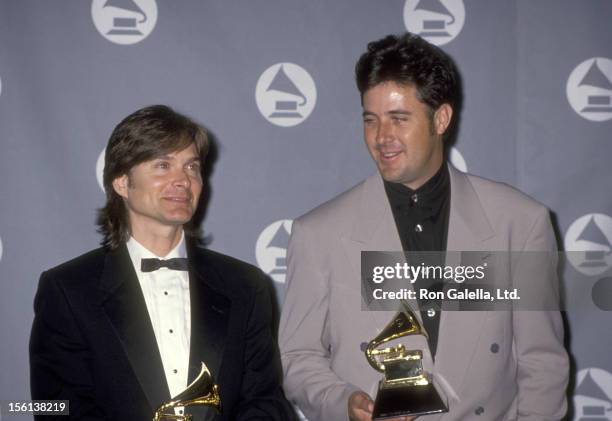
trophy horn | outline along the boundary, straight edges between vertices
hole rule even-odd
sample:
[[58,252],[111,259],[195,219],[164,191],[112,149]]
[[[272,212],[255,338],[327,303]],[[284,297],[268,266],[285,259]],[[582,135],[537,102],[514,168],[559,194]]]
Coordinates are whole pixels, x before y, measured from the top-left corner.
[[365,352],[369,364],[376,370],[380,372],[384,372],[384,364],[378,361],[376,357],[388,357],[397,354],[401,354],[405,353],[405,347],[401,344],[395,347],[386,348],[381,350],[376,349],[380,345],[398,338],[413,335],[422,335],[427,337],[427,333],[422,327],[420,323],[411,310],[407,308],[398,312],[376,337],[369,342]]
[[214,408],[216,411],[221,412],[221,405],[218,385],[215,384],[211,374],[206,365],[202,361],[200,373],[186,389],[169,401],[162,404],[155,412],[153,421],[160,421],[166,419],[189,421],[193,418],[190,414],[183,415],[175,415],[173,409],[177,407],[200,406],[208,406]]

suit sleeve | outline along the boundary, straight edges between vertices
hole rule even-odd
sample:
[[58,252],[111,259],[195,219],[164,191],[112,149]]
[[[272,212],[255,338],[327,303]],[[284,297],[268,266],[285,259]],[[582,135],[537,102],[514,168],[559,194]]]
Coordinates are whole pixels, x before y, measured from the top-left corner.
[[[518,386],[518,420],[525,421],[560,420],[567,410],[566,394],[569,372],[568,357],[563,344],[563,325],[559,311],[550,310],[546,311],[513,311],[514,346],[518,362],[517,382]],[[538,282],[537,286],[528,289],[535,294],[540,294],[539,301],[544,305],[552,299],[558,303],[558,282],[556,269],[557,257],[556,242],[547,210],[543,209],[531,227],[522,255],[533,260],[532,251],[540,252],[545,251],[545,262],[538,258],[543,263],[534,270],[532,264],[525,264],[518,268],[514,279],[520,278],[519,282]],[[539,279],[535,279],[534,271]],[[549,306],[541,308],[553,308]]]
[[350,394],[357,390],[357,387],[342,380],[331,370],[331,364],[329,314],[329,274],[326,269],[324,252],[308,228],[297,219],[293,225],[288,250],[288,259],[287,288],[280,321],[279,339],[284,375],[284,387],[289,398],[295,401],[310,421],[335,421],[348,419],[347,405]]
[[253,420],[290,421],[295,419],[293,409],[285,397],[282,388],[282,372],[277,344],[272,333],[272,305],[270,291],[266,289],[263,274],[259,271],[260,277],[253,302],[249,312],[245,341],[244,370],[241,389],[241,397],[236,414],[235,420],[240,421]]
[[[58,420],[105,420],[103,409],[96,405],[92,376],[90,366],[91,354],[76,324],[68,302],[58,283],[46,273],[42,273],[34,303],[35,315],[30,340],[30,379],[32,399],[51,400],[68,400],[70,416],[57,416]],[[45,416],[34,418],[48,420],[56,417]]]

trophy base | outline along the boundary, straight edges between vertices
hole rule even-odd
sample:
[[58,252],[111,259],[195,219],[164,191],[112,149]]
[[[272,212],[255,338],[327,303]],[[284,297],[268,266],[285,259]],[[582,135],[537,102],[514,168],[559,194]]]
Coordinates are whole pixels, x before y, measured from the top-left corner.
[[448,409],[433,384],[431,382],[429,385],[421,386],[399,387],[382,389],[380,386],[375,400],[372,420],[383,420],[403,416],[414,416],[448,412]]

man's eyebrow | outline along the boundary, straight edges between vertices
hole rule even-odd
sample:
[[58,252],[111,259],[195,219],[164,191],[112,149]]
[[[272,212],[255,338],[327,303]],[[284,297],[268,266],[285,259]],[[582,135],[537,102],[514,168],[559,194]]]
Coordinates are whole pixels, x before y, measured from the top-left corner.
[[410,111],[401,109],[399,110],[391,110],[387,112],[386,113],[386,114],[393,115],[410,115],[413,113]]
[[[410,115],[414,114],[411,111],[400,109],[396,110],[391,110],[384,113],[387,115]],[[363,117],[370,116],[376,116],[376,114],[372,112],[365,110],[361,113]]]

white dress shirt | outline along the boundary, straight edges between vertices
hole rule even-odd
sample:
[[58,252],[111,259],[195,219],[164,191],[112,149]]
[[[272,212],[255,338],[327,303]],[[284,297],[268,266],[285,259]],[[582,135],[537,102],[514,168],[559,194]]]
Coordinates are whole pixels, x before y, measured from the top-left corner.
[[186,388],[188,379],[191,322],[190,313],[189,276],[187,271],[172,270],[164,267],[151,272],[141,272],[141,258],[158,258],[165,259],[181,257],[187,257],[183,235],[178,245],[165,256],[156,256],[132,237],[127,241],[127,247],[142,290],[162,361],[167,382],[171,397],[175,396]]

